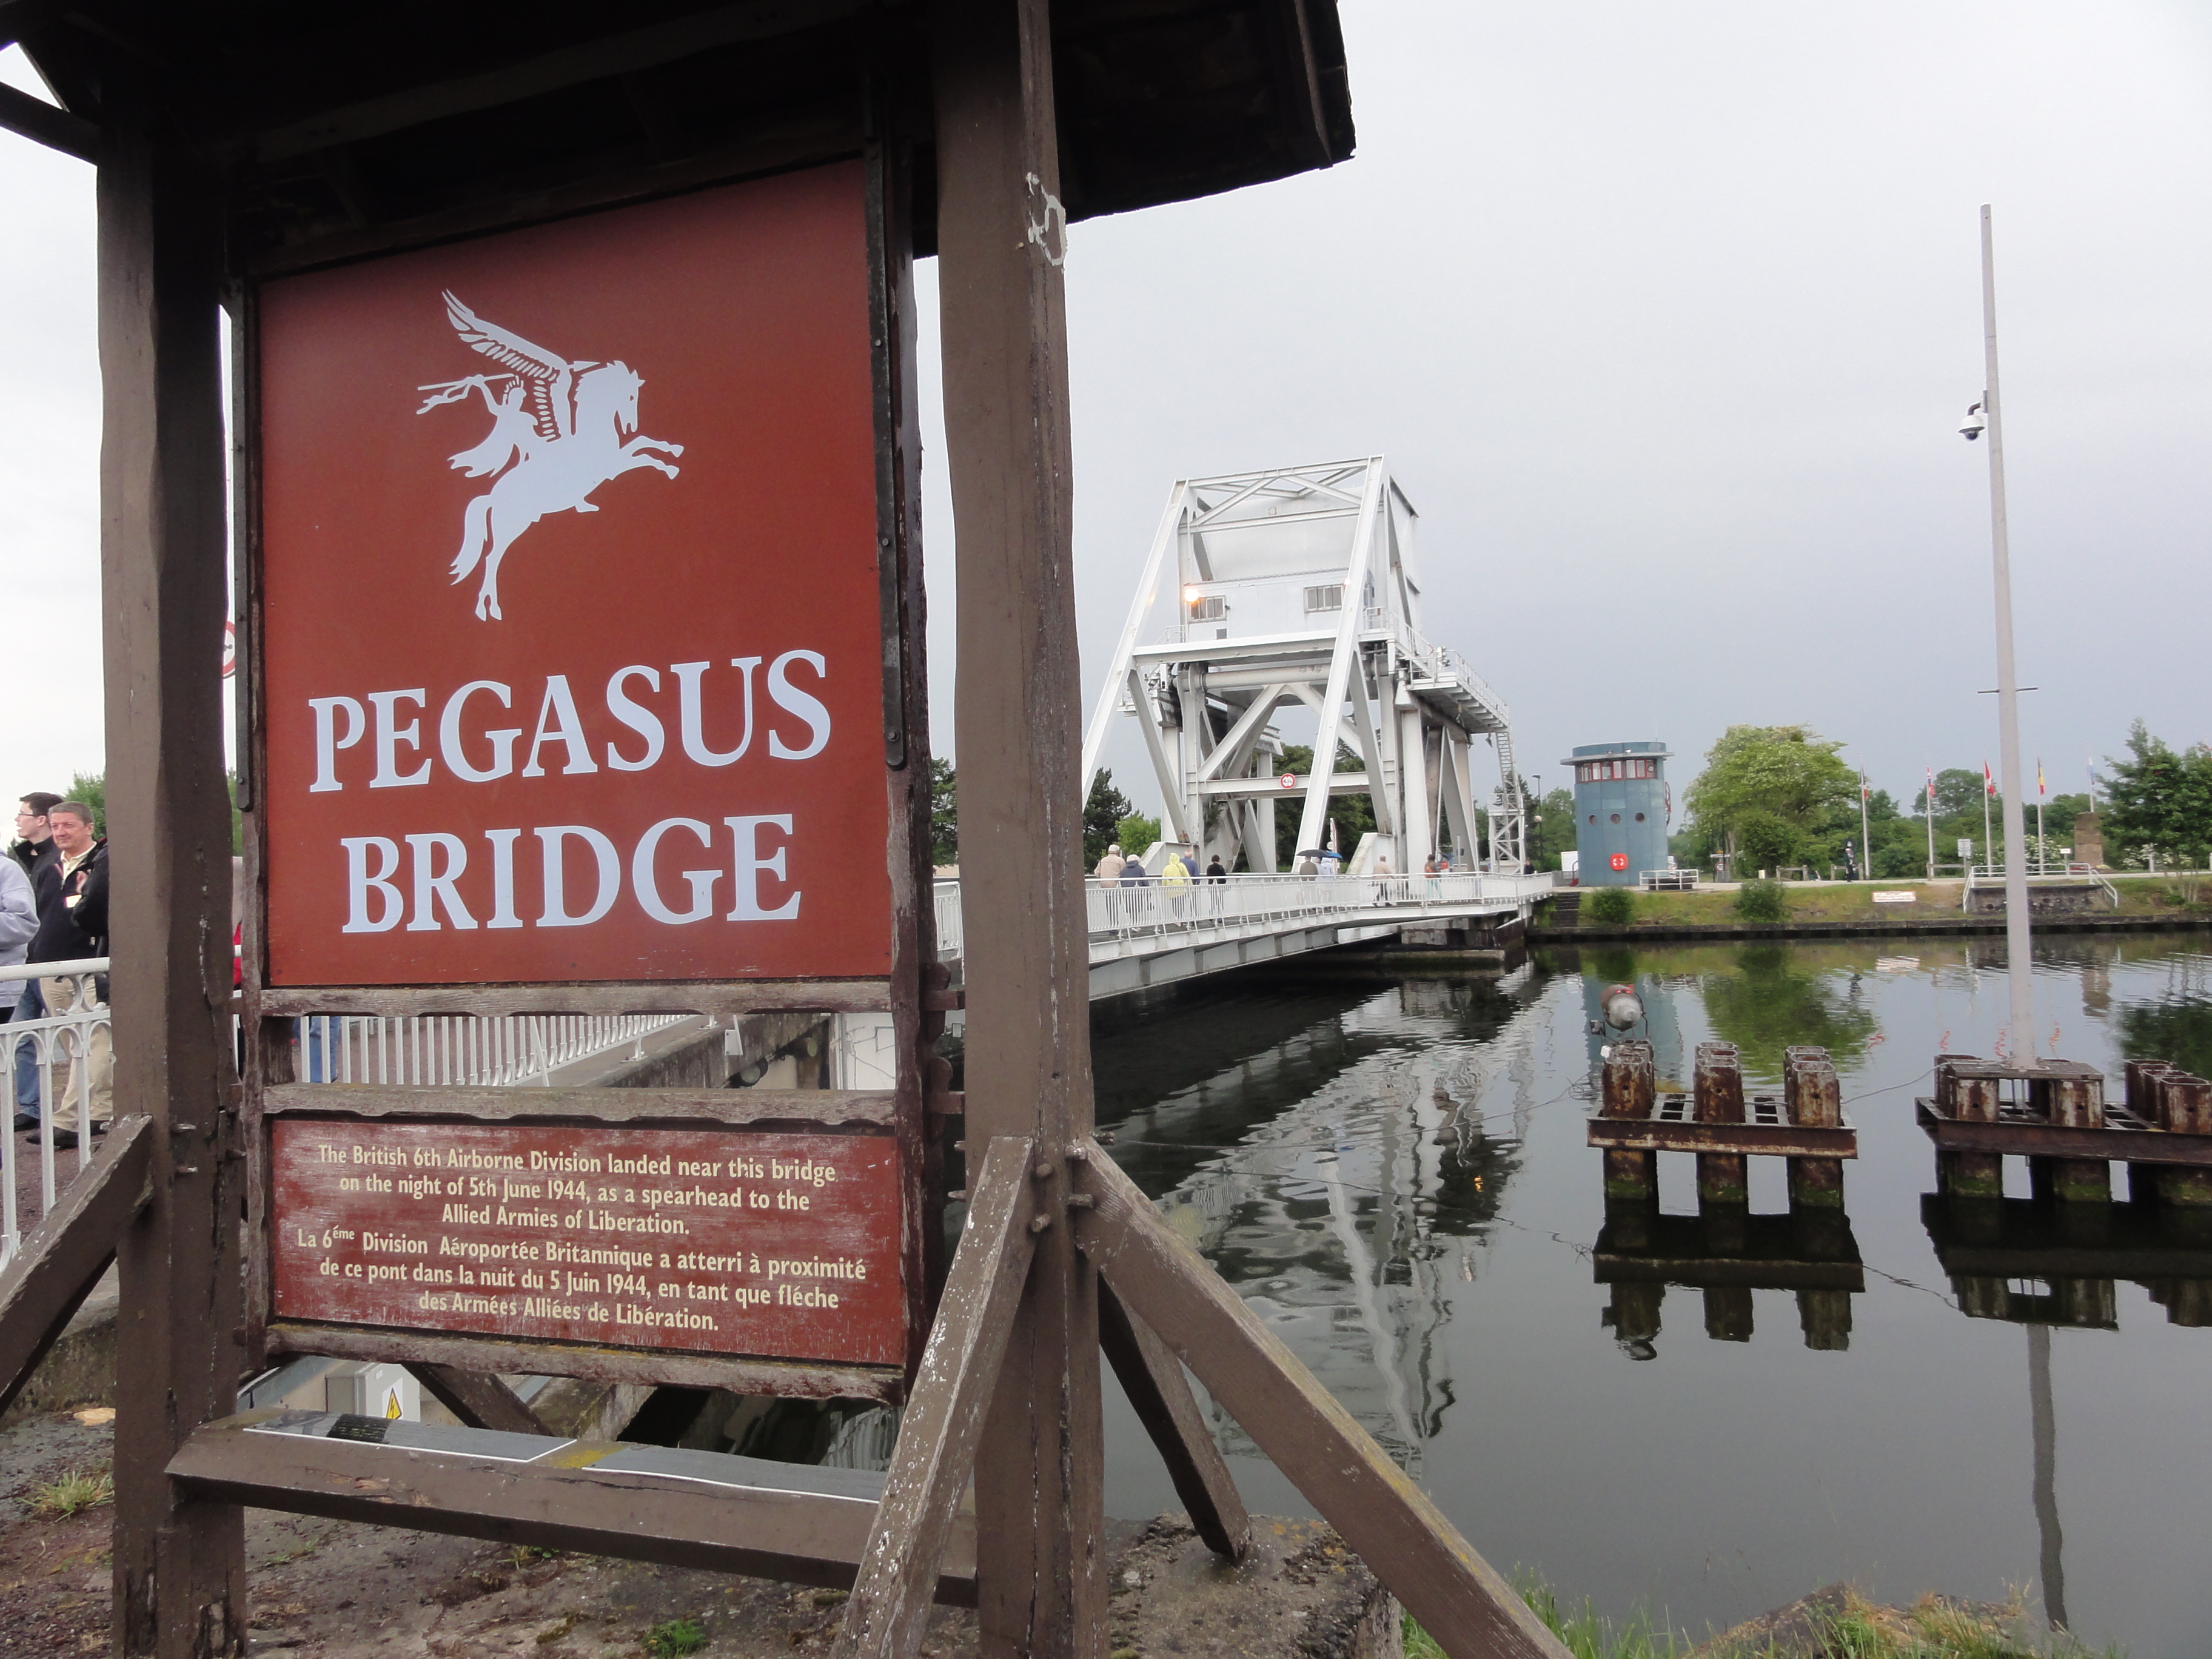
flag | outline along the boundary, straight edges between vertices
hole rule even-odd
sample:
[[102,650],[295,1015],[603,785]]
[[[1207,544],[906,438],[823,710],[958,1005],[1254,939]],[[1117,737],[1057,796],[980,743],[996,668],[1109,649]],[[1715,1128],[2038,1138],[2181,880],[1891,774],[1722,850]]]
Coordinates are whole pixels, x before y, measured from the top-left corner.
[[1927,777],[1926,783],[1927,798],[1932,809],[1936,798],[1936,785],[1931,765],[1926,768]]
[[2045,797],[2047,793],[2043,767],[2039,755],[2037,763],[2038,773],[2038,793],[2039,799]]
[[1861,790],[1863,801],[1870,799],[1870,791],[1866,775],[1862,769],[1861,778]]
[[1989,763],[1985,758],[1984,764],[1985,793],[1993,798],[1996,793],[1996,786]]

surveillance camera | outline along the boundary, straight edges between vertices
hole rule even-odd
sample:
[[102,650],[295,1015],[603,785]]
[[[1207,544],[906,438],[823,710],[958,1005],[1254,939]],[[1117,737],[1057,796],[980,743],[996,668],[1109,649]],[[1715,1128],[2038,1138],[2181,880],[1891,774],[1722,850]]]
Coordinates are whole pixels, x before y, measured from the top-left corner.
[[1958,431],[1970,441],[1978,439],[1986,428],[1982,404],[1978,402],[1970,407],[1966,417],[1958,428]]

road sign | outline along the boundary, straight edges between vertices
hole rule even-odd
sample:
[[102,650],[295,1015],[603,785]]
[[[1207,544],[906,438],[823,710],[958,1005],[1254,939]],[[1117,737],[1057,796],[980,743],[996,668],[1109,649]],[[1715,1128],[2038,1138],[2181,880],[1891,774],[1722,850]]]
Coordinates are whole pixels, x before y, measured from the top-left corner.
[[1956,854],[1961,860],[1971,862],[1974,854],[1974,843],[1972,839],[1961,837],[1956,841]]
[[1284,789],[1288,790],[1295,787],[1297,780],[1295,775],[1286,772],[1279,777],[1279,785]]
[[[912,602],[891,354],[874,161],[837,164],[262,281],[252,296],[258,530],[247,635],[262,896],[246,953],[257,1174],[247,1184],[260,1267],[249,1327],[300,1352],[692,1382],[711,1361],[743,1390],[832,1391],[896,1398],[927,1326],[925,1251],[941,1201],[926,1194],[921,1006],[924,744],[909,722]],[[651,1010],[740,1020],[750,1008],[874,1020],[875,1091],[568,1090],[519,1104],[480,1062],[501,1043],[542,1054],[566,1018]]]

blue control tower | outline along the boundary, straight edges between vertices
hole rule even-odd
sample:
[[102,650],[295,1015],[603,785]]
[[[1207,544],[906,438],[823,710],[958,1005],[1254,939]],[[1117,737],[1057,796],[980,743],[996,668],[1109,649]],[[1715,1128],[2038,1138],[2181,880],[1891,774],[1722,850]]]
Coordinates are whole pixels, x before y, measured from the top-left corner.
[[1630,742],[1577,746],[1561,764],[1573,768],[1580,885],[1638,886],[1642,872],[1667,869],[1672,792],[1664,777],[1664,763],[1671,755],[1662,742]]

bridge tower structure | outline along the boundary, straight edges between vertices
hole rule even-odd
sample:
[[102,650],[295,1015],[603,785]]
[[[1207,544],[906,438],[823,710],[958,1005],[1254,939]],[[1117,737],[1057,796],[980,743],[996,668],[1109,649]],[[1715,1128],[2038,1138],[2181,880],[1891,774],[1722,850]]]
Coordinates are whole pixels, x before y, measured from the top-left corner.
[[[1082,775],[1089,786],[1116,713],[1136,718],[1164,800],[1164,833],[1232,866],[1240,850],[1253,872],[1273,872],[1284,856],[1322,847],[1333,796],[1370,794],[1381,845],[1395,872],[1416,869],[1432,850],[1452,849],[1458,866],[1485,854],[1486,867],[1518,872],[1525,857],[1526,807],[1513,757],[1509,708],[1459,654],[1421,634],[1416,511],[1379,454],[1359,459],[1177,482],[1171,490],[1116,649],[1102,678],[1086,730]],[[1304,777],[1283,772],[1275,715],[1287,708],[1309,709],[1319,722],[1313,764]],[[1492,845],[1478,847],[1473,754],[1478,738],[1493,746],[1500,782],[1488,794]],[[1277,848],[1275,804],[1288,793],[1302,799],[1296,847]],[[1358,758],[1359,770],[1338,770],[1339,744]]]

